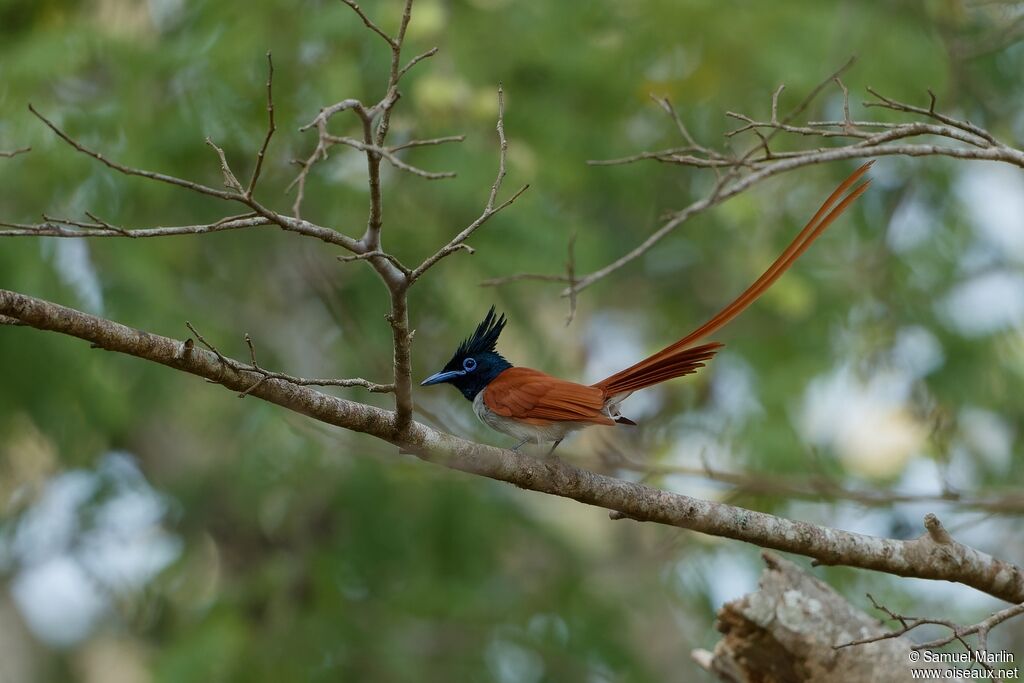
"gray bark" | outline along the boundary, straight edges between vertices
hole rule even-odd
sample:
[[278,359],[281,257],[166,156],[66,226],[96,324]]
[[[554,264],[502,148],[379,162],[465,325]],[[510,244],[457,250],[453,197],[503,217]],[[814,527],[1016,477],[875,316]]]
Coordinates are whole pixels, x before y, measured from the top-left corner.
[[941,665],[911,662],[912,640],[902,637],[837,649],[837,645],[885,634],[889,631],[878,621],[852,605],[828,585],[805,572],[797,565],[766,551],[763,555],[766,566],[757,591],[722,606],[716,628],[724,635],[711,654],[700,650],[693,655],[697,661],[728,683],[768,683],[815,682],[873,683],[879,681],[911,680],[910,668],[933,668]]

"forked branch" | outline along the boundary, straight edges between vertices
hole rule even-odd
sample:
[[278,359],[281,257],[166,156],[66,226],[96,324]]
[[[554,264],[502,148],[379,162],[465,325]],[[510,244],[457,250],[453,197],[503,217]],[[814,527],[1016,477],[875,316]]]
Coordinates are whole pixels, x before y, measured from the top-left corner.
[[529,185],[524,185],[503,202],[496,206],[497,197],[507,172],[506,163],[508,145],[504,128],[504,92],[500,83],[497,91],[498,111],[496,128],[499,142],[499,162],[497,174],[483,211],[480,216],[461,231],[447,244],[437,252],[426,259],[409,275],[409,282],[414,282],[445,257],[461,249],[473,254],[473,249],[465,244],[466,240],[492,217],[510,205],[528,189]]
[[[771,177],[807,166],[837,161],[885,156],[936,156],[1004,162],[1024,169],[1024,152],[1002,142],[977,125],[937,111],[935,98],[931,91],[929,107],[921,107],[896,101],[868,88],[875,101],[865,102],[864,107],[880,107],[921,119],[898,123],[853,119],[850,112],[849,93],[839,76],[854,63],[852,59],[822,81],[787,115],[780,116],[780,97],[785,86],[780,86],[771,94],[768,119],[760,119],[737,112],[727,112],[726,116],[740,121],[744,124],[726,134],[730,139],[748,135],[756,138],[746,152],[739,154],[697,143],[669,101],[655,98],[655,102],[670,117],[685,145],[654,151],[646,151],[620,158],[588,162],[597,166],[627,164],[647,160],[713,171],[717,179],[705,196],[674,212],[653,232],[635,247],[612,262],[582,276],[561,291],[561,296],[572,298],[595,283],[633,262],[686,222]],[[842,91],[844,118],[840,121],[811,121],[802,125],[793,123],[832,82]],[[834,146],[816,147],[795,151],[778,151],[772,148],[773,142],[780,134],[842,143]],[[544,273],[521,273],[491,280],[486,284],[500,284],[529,280],[566,283],[565,277]],[[929,137],[930,141],[916,141],[921,137]]]

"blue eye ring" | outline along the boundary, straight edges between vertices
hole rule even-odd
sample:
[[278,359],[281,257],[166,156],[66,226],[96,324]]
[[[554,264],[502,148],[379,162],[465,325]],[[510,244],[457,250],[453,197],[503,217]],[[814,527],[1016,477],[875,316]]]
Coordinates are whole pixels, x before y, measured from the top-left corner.
[[477,363],[475,359],[470,357],[463,360],[463,369],[467,372],[471,372],[476,369]]

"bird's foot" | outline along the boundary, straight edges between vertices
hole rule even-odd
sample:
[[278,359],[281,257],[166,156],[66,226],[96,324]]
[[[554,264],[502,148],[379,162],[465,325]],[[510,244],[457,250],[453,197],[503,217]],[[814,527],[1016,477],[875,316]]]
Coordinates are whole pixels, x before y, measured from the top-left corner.
[[510,449],[511,450],[517,453],[519,449],[530,440],[528,439],[523,439]]
[[550,449],[547,454],[548,457],[553,457],[554,452],[558,446],[559,446],[563,439],[559,439],[555,441]]

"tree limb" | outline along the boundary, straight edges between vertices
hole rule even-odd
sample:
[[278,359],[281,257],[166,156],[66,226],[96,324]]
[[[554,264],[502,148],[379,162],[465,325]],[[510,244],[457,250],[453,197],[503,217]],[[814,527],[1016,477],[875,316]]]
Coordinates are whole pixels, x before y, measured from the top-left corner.
[[[609,264],[581,276],[562,290],[561,296],[570,298],[640,257],[684,223],[771,177],[806,166],[844,160],[893,156],[942,156],[961,159],[996,161],[1024,168],[1024,151],[1000,142],[990,133],[977,125],[937,112],[933,94],[928,108],[899,102],[868,88],[868,92],[878,101],[864,103],[864,107],[879,107],[927,119],[899,123],[851,120],[848,90],[838,77],[852,64],[852,60],[817,85],[787,116],[780,118],[778,111],[782,85],[772,93],[769,119],[761,120],[737,112],[726,112],[726,116],[743,121],[744,125],[727,133],[727,138],[749,133],[758,139],[744,154],[737,155],[698,144],[667,100],[654,99],[673,121],[686,145],[657,151],[647,151],[616,159],[589,161],[590,165],[617,165],[647,160],[702,169],[711,169],[716,175],[716,182],[706,196],[670,214],[667,220],[637,246]],[[801,126],[792,123],[832,81],[842,90],[844,99],[844,121],[813,121]],[[770,142],[780,134],[849,141],[839,146],[815,148],[784,152],[772,151]],[[565,282],[564,278],[542,273],[521,273],[490,280],[487,285],[529,280]],[[937,138],[937,142],[906,142],[921,135]],[[877,128],[881,131],[865,131],[864,128]]]
[[331,396],[280,378],[270,377],[187,342],[137,330],[106,319],[15,292],[0,289],[0,314],[34,328],[58,332],[88,341],[95,347],[131,355],[205,378],[231,390],[248,394],[320,421],[380,438],[428,462],[513,484],[521,488],[564,497],[611,510],[616,517],[659,523],[811,557],[819,564],[852,566],[903,576],[958,582],[1012,603],[1024,603],[1024,569],[952,540],[931,516],[925,521],[929,531],[914,540],[886,539],[834,529],[674,493],[590,472],[555,458],[537,459],[520,453],[470,442],[413,421],[398,430],[399,413]]
[[[727,603],[719,610],[716,627],[723,635],[712,651],[696,650],[691,655],[703,667],[727,683],[778,683],[794,681],[809,683],[830,683],[836,680],[852,683],[911,680],[911,668],[943,669],[939,664],[915,662],[911,654],[913,643],[905,637],[881,638],[888,633],[877,621],[853,605],[832,588],[794,564],[770,552],[764,552],[762,556],[766,566],[756,591]],[[852,634],[880,638],[862,650],[836,649],[835,644],[848,639]],[[953,670],[925,672],[945,675]]]

